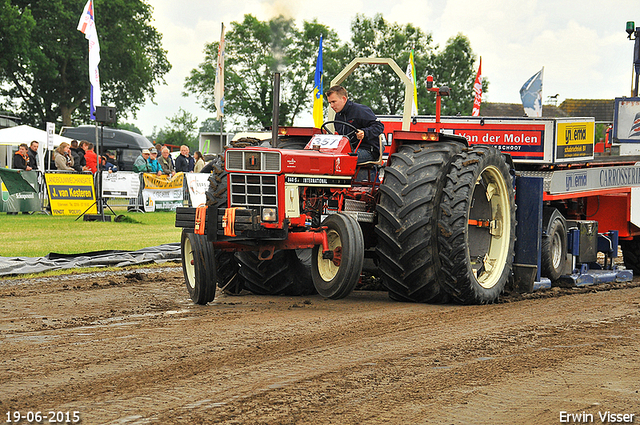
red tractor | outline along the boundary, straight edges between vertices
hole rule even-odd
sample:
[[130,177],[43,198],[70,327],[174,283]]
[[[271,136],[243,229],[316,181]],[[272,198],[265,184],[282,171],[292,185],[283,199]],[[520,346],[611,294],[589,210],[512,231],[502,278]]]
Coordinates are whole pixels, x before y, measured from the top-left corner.
[[[511,275],[515,236],[514,172],[510,157],[491,146],[469,146],[466,137],[441,133],[437,125],[427,131],[408,131],[409,117],[406,113],[406,130],[395,131],[386,164],[381,156],[377,161],[358,165],[346,135],[324,134],[320,129],[300,128],[279,128],[276,148],[257,146],[231,147],[224,153],[224,164],[218,163],[211,174],[206,206],[199,208],[178,208],[175,225],[183,228],[181,245],[184,275],[190,296],[195,303],[206,304],[214,299],[217,287],[234,293],[243,288],[258,294],[304,295],[317,292],[323,297],[337,299],[347,296],[359,281],[365,256],[374,257],[391,298],[402,301],[433,302],[491,303],[497,299]],[[331,83],[338,84],[360,63],[388,63],[406,83],[405,112],[410,111],[413,93],[412,82],[391,59],[357,59]],[[439,102],[448,89],[431,87]],[[386,149],[381,136],[381,153]]]

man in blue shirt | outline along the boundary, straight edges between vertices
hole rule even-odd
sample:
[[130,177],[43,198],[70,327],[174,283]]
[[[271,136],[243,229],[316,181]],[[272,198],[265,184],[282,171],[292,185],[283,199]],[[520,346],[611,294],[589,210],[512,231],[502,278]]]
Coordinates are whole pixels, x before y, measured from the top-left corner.
[[162,169],[159,163],[156,158],[157,158],[157,152],[156,148],[152,148],[148,151],[150,151],[150,156],[148,160],[149,163],[151,167],[151,172],[156,174],[158,175],[162,175]]
[[[326,93],[329,104],[336,113],[335,120],[349,123],[358,129],[350,138],[352,148],[358,155],[358,163],[378,160],[380,153],[379,148],[380,144],[379,139],[380,134],[384,131],[384,127],[369,107],[354,102],[348,99],[348,95],[346,89],[341,86],[333,86]],[[339,134],[346,135],[354,130],[350,127],[345,125],[337,124],[334,127]]]

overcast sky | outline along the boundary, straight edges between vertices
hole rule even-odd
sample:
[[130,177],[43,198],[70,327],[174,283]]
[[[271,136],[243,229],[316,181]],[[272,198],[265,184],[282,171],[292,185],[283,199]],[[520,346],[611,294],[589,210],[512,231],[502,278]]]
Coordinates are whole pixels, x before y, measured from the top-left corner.
[[[201,122],[215,115],[199,107],[194,96],[181,96],[186,76],[204,60],[204,44],[219,40],[222,21],[229,28],[231,22],[241,22],[245,14],[251,14],[264,21],[281,14],[302,21],[315,19],[335,30],[344,43],[350,38],[350,24],[356,13],[363,13],[369,18],[380,12],[388,22],[410,23],[433,35],[435,43],[442,47],[449,38],[461,33],[469,38],[474,53],[482,58],[482,74],[491,84],[482,101],[520,103],[519,90],[527,79],[544,67],[543,99],[558,94],[559,103],[566,98],[605,99],[630,95],[634,43],[626,38],[625,23],[632,20],[640,27],[640,11],[637,0],[615,0],[611,2],[588,0],[573,1],[565,0],[488,1],[466,0],[401,0],[392,2],[380,0],[323,1],[295,0],[262,1],[258,0],[148,0],[154,9],[154,25],[163,36],[162,42],[173,68],[166,76],[167,85],[156,87],[155,105],[149,101],[142,107],[135,120],[130,117],[124,120],[135,124],[146,135],[151,135],[154,126],[160,129],[167,125],[167,118],[175,115],[180,107],[192,113]],[[308,126],[312,121],[310,116],[295,123]],[[334,77],[325,75],[325,82]]]

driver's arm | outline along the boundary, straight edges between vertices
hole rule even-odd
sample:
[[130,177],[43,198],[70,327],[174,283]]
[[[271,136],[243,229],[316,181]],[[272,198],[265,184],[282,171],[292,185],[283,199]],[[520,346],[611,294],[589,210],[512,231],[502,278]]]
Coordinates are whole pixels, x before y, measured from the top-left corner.
[[384,126],[373,112],[368,106],[357,104],[357,108],[354,108],[354,115],[355,120],[354,124],[364,133],[362,138],[358,137],[359,140],[365,139],[377,139],[384,130]]
[[363,138],[365,137],[369,139],[377,139],[381,133],[382,134],[384,130],[384,126],[378,119],[375,115],[371,114],[371,116],[366,124],[362,126],[361,130],[363,131]]

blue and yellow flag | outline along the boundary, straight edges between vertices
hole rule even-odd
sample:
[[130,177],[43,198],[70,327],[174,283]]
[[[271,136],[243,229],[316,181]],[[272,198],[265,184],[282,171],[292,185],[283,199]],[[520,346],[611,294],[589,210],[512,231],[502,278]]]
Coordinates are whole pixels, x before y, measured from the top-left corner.
[[320,128],[323,122],[323,68],[322,45],[322,36],[321,34],[319,45],[319,50],[316,64],[315,77],[313,92],[313,113],[314,125],[316,128]]

